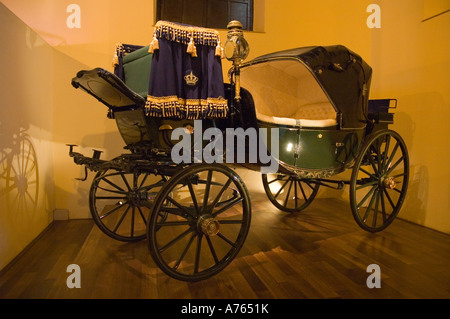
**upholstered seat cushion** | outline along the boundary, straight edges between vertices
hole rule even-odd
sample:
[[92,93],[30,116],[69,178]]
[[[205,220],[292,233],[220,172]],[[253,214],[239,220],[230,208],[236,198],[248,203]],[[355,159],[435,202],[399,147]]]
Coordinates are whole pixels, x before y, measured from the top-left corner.
[[257,119],[261,121],[275,124],[292,126],[313,127],[327,127],[337,125],[337,114],[332,104],[318,83],[309,70],[296,60],[288,59],[267,62],[253,65],[242,69],[241,74],[241,85],[251,93],[255,103],[256,115]]
[[146,98],[149,88],[149,84],[150,74],[152,59],[152,53],[148,53],[149,45],[128,54],[123,57],[123,65],[125,77],[125,81],[124,81],[129,88],[142,97]]

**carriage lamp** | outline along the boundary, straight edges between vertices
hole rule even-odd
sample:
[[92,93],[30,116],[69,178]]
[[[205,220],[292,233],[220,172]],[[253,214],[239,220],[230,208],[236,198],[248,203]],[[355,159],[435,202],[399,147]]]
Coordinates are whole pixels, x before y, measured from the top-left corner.
[[238,65],[244,60],[246,59],[249,53],[249,46],[243,35],[243,27],[242,23],[236,20],[232,20],[234,21],[229,22],[227,26],[228,31],[227,34],[227,39],[225,45],[225,55],[228,60],[233,62],[233,64]]
[[233,63],[233,71],[235,79],[235,98],[238,102],[240,99],[240,72],[239,68],[242,62],[242,61],[246,59],[249,53],[249,46],[243,35],[243,27],[242,23],[236,20],[228,22],[227,28],[228,30],[227,34],[227,38],[224,49],[226,58]]

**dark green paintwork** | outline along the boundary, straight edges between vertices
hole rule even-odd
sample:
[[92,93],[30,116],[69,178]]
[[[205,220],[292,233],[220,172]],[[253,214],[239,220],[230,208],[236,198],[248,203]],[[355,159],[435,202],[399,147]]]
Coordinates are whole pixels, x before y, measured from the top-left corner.
[[363,136],[364,129],[346,130],[319,128],[302,128],[272,125],[267,123],[259,122],[259,127],[264,128],[268,128],[268,136],[270,139],[270,129],[275,128],[279,128],[279,156],[278,160],[292,166],[303,169],[334,169],[341,168],[350,162],[357,156],[359,147]]

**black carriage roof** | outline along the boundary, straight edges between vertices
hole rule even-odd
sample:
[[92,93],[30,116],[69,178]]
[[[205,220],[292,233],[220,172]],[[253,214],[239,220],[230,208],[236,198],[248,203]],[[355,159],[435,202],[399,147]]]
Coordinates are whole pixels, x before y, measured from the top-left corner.
[[242,67],[250,66],[254,64],[267,62],[276,60],[291,59],[296,60],[304,65],[313,75],[329,98],[334,107],[342,115],[342,128],[357,128],[362,127],[366,124],[367,107],[372,71],[371,67],[357,54],[342,45],[335,45],[333,46],[314,46],[302,47],[270,53],[256,58],[248,62],[244,63]]

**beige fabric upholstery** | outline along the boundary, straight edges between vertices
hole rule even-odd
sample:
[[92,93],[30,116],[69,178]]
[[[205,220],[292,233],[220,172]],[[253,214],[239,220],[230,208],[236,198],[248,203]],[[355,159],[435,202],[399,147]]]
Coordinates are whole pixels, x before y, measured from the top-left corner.
[[308,70],[300,63],[295,60],[284,60],[280,61],[273,61],[254,65],[242,69],[241,74],[241,86],[250,91],[254,99],[257,118],[262,121],[276,124],[297,126],[298,125],[312,127],[324,127],[337,125],[336,116],[336,112],[327,97],[318,83]]

